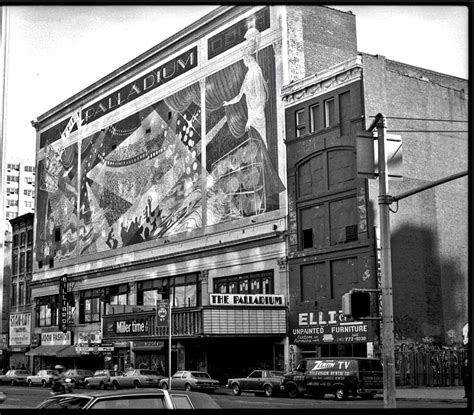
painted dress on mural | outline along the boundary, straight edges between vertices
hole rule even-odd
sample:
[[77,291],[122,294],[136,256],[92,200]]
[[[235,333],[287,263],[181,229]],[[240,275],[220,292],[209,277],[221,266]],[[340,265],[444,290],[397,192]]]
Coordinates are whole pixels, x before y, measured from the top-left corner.
[[224,221],[243,217],[256,215],[279,208],[279,193],[284,189],[275,167],[277,160],[276,106],[274,93],[275,89],[274,54],[271,46],[257,52],[259,33],[254,29],[247,32],[247,42],[242,60],[208,77],[206,81],[207,138],[207,170],[211,176],[208,182],[207,223],[210,225]]

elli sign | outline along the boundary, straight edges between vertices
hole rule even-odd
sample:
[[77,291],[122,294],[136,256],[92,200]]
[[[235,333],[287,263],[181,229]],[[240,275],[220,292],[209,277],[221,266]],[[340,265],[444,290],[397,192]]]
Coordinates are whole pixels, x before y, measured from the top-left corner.
[[210,305],[219,305],[234,306],[238,305],[247,306],[285,306],[284,295],[242,294],[210,294]]

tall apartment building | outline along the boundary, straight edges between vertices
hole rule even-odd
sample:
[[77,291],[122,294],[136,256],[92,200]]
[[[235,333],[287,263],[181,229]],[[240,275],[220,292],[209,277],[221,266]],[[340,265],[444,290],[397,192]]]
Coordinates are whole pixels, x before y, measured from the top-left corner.
[[[419,89],[419,100],[453,101],[454,116],[465,117],[465,97],[453,80],[450,90],[427,83],[416,70],[397,63],[377,66],[372,58],[358,56],[354,15],[320,6],[222,6],[46,113],[33,122],[37,132],[37,184],[34,273],[32,280],[34,335],[40,345],[27,353],[37,361],[35,368],[49,366],[53,360],[93,368],[109,365],[180,369],[206,369],[219,379],[245,374],[254,367],[288,369],[300,355],[369,355],[378,353],[378,324],[345,321],[340,314],[342,295],[353,287],[377,288],[377,219],[371,182],[356,175],[356,133],[363,131],[372,112],[406,108],[414,87]],[[447,230],[445,210],[437,209],[433,221],[424,224],[451,238],[450,244],[440,243],[443,254],[460,258],[459,286],[465,288],[467,262],[462,247],[466,230],[462,221],[455,224],[459,229]],[[401,330],[401,337],[433,333],[437,295],[424,304],[404,309],[421,313],[413,320],[421,329],[418,334]],[[435,154],[410,143],[408,147],[409,175],[405,186],[429,179],[414,168]],[[445,268],[437,267],[438,279],[424,272],[418,261],[416,285],[422,297],[437,283],[446,284]],[[172,302],[172,347],[168,350],[168,328],[160,325],[156,310],[158,300]],[[444,319],[455,319],[452,330],[456,330],[467,309],[460,303],[456,313],[444,308]],[[464,187],[455,188],[457,218],[465,214]],[[410,271],[403,263],[399,269],[409,290]],[[404,89],[382,90],[383,78]],[[403,218],[424,221],[415,208]],[[71,295],[59,299],[59,285]],[[447,196],[423,201],[431,206]],[[445,78],[430,75],[437,85]],[[402,315],[398,327],[408,320]],[[443,327],[438,337],[447,337]],[[420,262],[432,260],[425,254]],[[465,145],[461,136],[458,149]]]
[[36,173],[35,161],[15,158],[8,158],[5,173],[5,193],[3,197],[5,205],[5,232],[11,232],[11,228],[9,220],[26,213],[34,211],[35,185]]

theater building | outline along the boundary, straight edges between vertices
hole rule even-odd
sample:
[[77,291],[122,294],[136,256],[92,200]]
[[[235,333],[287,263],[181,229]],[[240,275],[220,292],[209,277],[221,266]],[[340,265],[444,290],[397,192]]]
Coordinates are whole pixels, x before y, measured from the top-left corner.
[[[37,131],[37,194],[35,210],[36,247],[32,294],[35,303],[34,332],[40,339],[45,332],[63,330],[70,334],[67,352],[72,364],[90,367],[117,364],[121,369],[131,365],[167,370],[168,360],[167,328],[157,325],[156,306],[158,299],[172,301],[172,369],[205,369],[220,380],[258,368],[286,369],[289,363],[288,304],[286,156],[284,106],[279,93],[284,85],[356,56],[355,16],[320,6],[222,6],[39,117],[33,123]],[[51,344],[40,344],[36,354],[41,357],[54,351]],[[60,278],[69,294],[65,303],[57,293]]]
[[[289,315],[290,357],[295,360],[305,356],[381,356],[379,323],[373,320],[354,321],[343,317],[341,307],[342,295],[354,289],[380,289],[379,261],[378,186],[373,163],[369,168],[359,162],[364,146],[360,143],[376,114],[383,113],[387,121],[387,131],[394,141],[387,144],[390,195],[397,196],[435,181],[467,170],[467,81],[409,65],[362,53],[344,62],[285,86],[282,91],[286,122],[288,217]],[[462,346],[462,328],[467,320],[467,257],[467,175],[412,195],[390,206],[395,346],[419,345]],[[372,294],[371,317],[381,316],[377,296]]]

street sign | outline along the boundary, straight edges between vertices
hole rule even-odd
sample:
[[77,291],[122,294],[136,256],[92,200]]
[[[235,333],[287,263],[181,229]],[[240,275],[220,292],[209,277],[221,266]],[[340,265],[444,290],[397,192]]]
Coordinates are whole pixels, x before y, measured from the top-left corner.
[[[377,136],[367,131],[357,133],[356,141],[357,167],[358,176],[364,178],[375,179],[378,175],[378,151]],[[386,147],[388,176],[390,180],[394,180],[403,178],[402,149],[402,138],[400,135],[386,134]]]
[[169,305],[168,301],[164,300],[158,300],[157,302],[156,319],[156,326],[164,327],[168,327],[169,320],[168,316],[169,310]]

